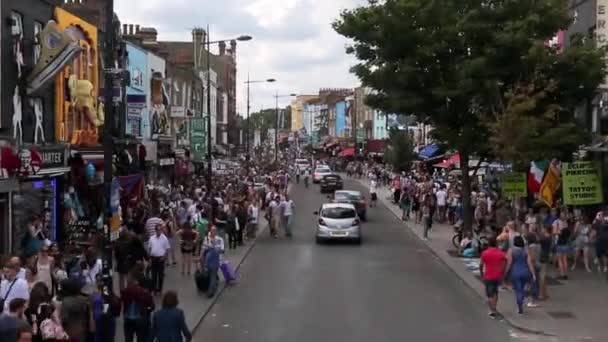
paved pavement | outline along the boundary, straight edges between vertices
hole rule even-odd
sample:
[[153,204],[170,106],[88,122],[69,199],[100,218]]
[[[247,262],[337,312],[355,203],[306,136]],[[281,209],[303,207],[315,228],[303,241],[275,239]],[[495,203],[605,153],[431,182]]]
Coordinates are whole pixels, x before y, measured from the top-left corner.
[[[254,342],[345,341],[351,342],[388,341],[451,341],[455,342],[476,341],[555,341],[521,333],[500,322],[489,318],[477,295],[450,272],[444,263],[409,230],[403,229],[398,219],[383,206],[370,209],[364,228],[364,240],[362,246],[343,244],[316,245],[313,240],[316,218],[313,214],[326,199],[320,193],[317,185],[307,190],[299,184],[292,193],[296,206],[293,241],[283,238],[276,240],[262,235],[240,269],[242,282],[226,289],[196,331],[194,341]],[[345,183],[347,187],[364,190],[360,184],[350,180]]]
[[[220,281],[218,294],[212,299],[207,298],[206,294],[198,291],[195,285],[193,275],[182,275],[180,265],[167,267],[165,277],[164,290],[175,290],[178,294],[180,303],[179,307],[184,310],[188,327],[193,331],[198,326],[225,288],[223,277],[220,274]],[[257,241],[249,239],[244,246],[239,247],[235,250],[227,250],[225,257],[235,267],[239,267],[252,249]],[[124,337],[122,325],[122,318],[118,319],[117,326],[116,342],[124,342]],[[160,296],[156,301],[157,308],[160,308]],[[259,233],[263,235],[267,229],[262,229]],[[193,264],[193,271],[196,269]],[[178,252],[176,257],[180,257]],[[240,276],[237,271],[237,276]]]
[[[525,315],[521,316],[516,313],[516,306],[513,294],[509,289],[502,291],[499,306],[499,310],[504,316],[506,323],[521,331],[555,337],[555,341],[608,341],[608,328],[606,324],[606,292],[608,285],[605,276],[596,272],[590,274],[581,270],[583,265],[579,265],[579,270],[572,272],[570,280],[564,281],[552,278],[549,288],[550,300],[543,302],[539,308],[527,309]],[[484,289],[479,277],[478,264],[478,259],[467,259],[455,257],[450,252],[453,248],[451,241],[453,234],[453,227],[446,225],[434,224],[429,241],[424,242],[433,252],[435,256],[441,260],[461,279],[469,286],[485,301]],[[391,211],[396,217],[400,217],[401,213],[398,207],[389,200],[390,193],[388,188],[381,188],[378,194],[380,204]],[[423,227],[409,220],[406,224],[402,223],[403,227],[407,227],[422,240]],[[367,180],[359,180],[360,183],[367,187]],[[483,301],[477,301],[479,306],[484,306]]]

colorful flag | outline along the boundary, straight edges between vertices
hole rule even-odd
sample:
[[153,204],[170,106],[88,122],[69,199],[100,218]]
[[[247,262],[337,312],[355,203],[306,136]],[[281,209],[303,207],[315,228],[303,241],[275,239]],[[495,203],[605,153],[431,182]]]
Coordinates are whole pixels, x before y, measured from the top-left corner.
[[532,161],[530,169],[528,176],[528,187],[531,193],[538,193],[540,189],[542,182],[544,176],[548,166],[548,161]]
[[560,179],[561,172],[558,165],[557,161],[552,161],[542,182],[539,192],[539,196],[542,201],[550,207],[553,207],[555,200],[555,194],[559,188],[561,180]]

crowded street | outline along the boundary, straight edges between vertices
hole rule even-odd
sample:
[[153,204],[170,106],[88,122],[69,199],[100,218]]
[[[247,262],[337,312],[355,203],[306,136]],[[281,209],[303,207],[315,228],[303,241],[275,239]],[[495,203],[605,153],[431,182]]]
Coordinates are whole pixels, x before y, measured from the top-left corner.
[[[383,205],[369,209],[368,220],[364,225],[364,240],[361,246],[345,243],[331,243],[320,245],[314,244],[315,210],[328,199],[319,192],[317,187],[306,188],[300,183],[292,189],[293,198],[297,204],[293,240],[276,240],[264,235],[258,238],[256,245],[241,267],[240,274],[242,281],[236,286],[227,288],[201,324],[194,336],[200,340],[243,341],[392,341],[401,339],[405,336],[413,341],[469,341],[472,333],[477,341],[527,341],[554,342],[554,338],[535,335],[516,330],[501,322],[488,319],[478,297],[468,288],[411,232]],[[347,180],[344,187],[349,189],[366,190],[356,180]]]
[[608,0],[463,1],[445,0],[227,0],[223,1],[77,0],[0,0],[0,281],[0,342],[608,342],[605,301],[608,271]]

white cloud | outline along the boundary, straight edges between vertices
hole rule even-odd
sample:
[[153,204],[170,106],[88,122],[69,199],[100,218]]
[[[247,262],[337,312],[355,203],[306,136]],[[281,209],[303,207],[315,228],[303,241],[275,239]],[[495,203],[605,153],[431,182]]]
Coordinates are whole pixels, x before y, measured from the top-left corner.
[[[252,41],[240,43],[237,48],[238,62],[237,106],[239,112],[244,114],[246,110],[246,90],[244,82],[249,71],[252,79],[276,78],[278,82],[271,84],[253,84],[251,89],[252,111],[275,106],[273,95],[277,91],[281,94],[298,93],[305,94],[316,93],[320,87],[354,87],[360,83],[348,70],[355,62],[353,58],[345,54],[344,47],[347,41],[331,29],[331,22],[337,18],[341,10],[361,4],[364,0],[188,0],[115,0],[116,11],[122,22],[156,27],[159,32],[159,39],[190,40],[190,32],[193,27],[204,27],[209,23],[212,39],[235,37],[242,34],[248,34],[254,37]],[[279,101],[281,106],[291,102],[287,97]]]

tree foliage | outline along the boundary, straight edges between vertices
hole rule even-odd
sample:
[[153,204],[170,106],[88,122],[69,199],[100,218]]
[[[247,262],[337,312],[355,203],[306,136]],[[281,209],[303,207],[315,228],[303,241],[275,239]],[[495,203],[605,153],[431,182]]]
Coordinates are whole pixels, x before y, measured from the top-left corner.
[[[493,148],[492,143],[504,146],[508,139],[491,137],[500,133],[512,134],[524,143],[512,147],[518,149],[531,143],[525,125],[536,124],[544,136],[544,147],[552,152],[563,147],[551,145],[548,138],[569,127],[574,109],[582,101],[591,98],[604,73],[603,54],[590,43],[575,44],[562,53],[546,44],[557,32],[567,28],[571,21],[567,0],[545,0],[523,1],[501,0],[369,0],[367,5],[343,12],[333,26],[337,32],[353,41],[347,52],[355,55],[359,61],[352,69],[365,85],[375,90],[367,99],[368,104],[385,112],[413,114],[434,126],[433,135],[439,142],[460,151],[463,174],[463,199],[465,226],[470,226],[470,180],[468,174],[468,161],[472,155],[484,156],[502,152],[501,148]],[[520,110],[522,103],[527,103],[528,109]],[[554,117],[547,123],[542,122],[548,117]]]
[[413,150],[413,144],[410,136],[407,131],[401,130],[389,130],[389,147],[384,156],[385,161],[392,165],[395,170],[400,171],[409,171],[415,158]]

